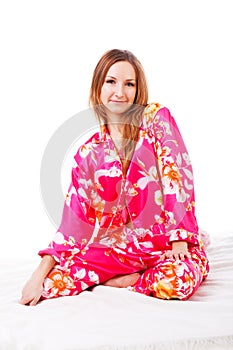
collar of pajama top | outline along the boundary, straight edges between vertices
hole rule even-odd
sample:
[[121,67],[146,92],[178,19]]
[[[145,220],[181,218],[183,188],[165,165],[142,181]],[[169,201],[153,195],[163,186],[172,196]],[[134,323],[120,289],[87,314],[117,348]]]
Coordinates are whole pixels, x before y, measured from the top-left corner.
[[174,119],[167,108],[153,102],[145,108],[142,124],[140,128],[139,137],[133,156],[125,177],[123,177],[121,160],[107,129],[102,133],[97,132],[84,144],[80,147],[75,157],[76,164],[72,172],[72,181],[66,201],[66,206],[72,209],[73,213],[92,227],[97,227],[98,231],[95,235],[95,241],[106,243],[115,241],[119,243],[126,238],[127,233],[126,224],[131,220],[134,230],[145,235],[148,230],[154,234],[168,233],[171,240],[188,239],[192,240],[193,234],[199,231],[194,213],[194,198],[192,168],[185,146]]

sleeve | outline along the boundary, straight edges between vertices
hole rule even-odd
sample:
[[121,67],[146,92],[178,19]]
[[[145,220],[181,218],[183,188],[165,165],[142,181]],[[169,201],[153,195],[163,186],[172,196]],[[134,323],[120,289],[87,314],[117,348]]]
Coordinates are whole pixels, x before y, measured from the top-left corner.
[[75,168],[72,168],[71,179],[71,184],[70,184],[64,205],[62,217],[60,225],[53,239],[47,248],[39,251],[38,255],[42,256],[47,254],[53,256],[55,260],[63,266],[67,261],[72,259],[72,256],[84,247],[91,238],[94,232],[96,211],[89,198],[91,198],[90,193],[94,185],[91,179],[87,180],[87,174],[90,174],[88,167],[82,164],[82,168],[76,160]]
[[152,129],[155,139],[155,152],[157,157],[158,173],[160,178],[162,193],[162,209],[160,217],[158,217],[155,225],[159,225],[160,231],[166,234],[169,243],[180,240],[185,241],[189,244],[195,245],[199,243],[199,230],[195,214],[195,203],[194,192],[193,173],[191,164],[187,150],[177,125],[174,119],[167,108],[163,107],[156,114],[152,122]]

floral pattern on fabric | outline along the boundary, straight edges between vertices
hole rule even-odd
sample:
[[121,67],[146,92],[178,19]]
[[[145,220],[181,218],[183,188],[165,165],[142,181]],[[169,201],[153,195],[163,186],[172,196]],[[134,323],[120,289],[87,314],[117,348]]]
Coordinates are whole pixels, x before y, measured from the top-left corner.
[[[133,290],[164,298],[172,296],[184,299],[194,292],[208,273],[208,262],[195,215],[195,204],[192,168],[188,153],[175,121],[167,108],[153,102],[145,108],[138,141],[126,175],[123,176],[121,159],[106,128],[96,133],[80,148],[75,156],[75,165],[72,171],[71,182],[64,206],[61,224],[54,238],[46,249],[39,251],[40,255],[48,254],[53,256],[57,263],[57,268],[69,273],[71,280],[58,274],[46,280],[47,295],[58,295],[78,293],[91,285],[100,283],[117,274],[146,270]],[[183,263],[159,262],[159,256],[166,250],[171,249],[171,242],[185,240],[193,256],[191,263]],[[101,257],[90,265],[91,253],[95,247],[101,247]],[[154,261],[147,271],[148,264],[144,261],[147,255]],[[104,268],[110,271],[102,273],[98,262],[102,266],[104,260],[106,264]],[[67,288],[57,288],[67,283]],[[119,264],[113,267],[113,261]],[[127,269],[122,268],[126,263]],[[129,258],[133,253],[133,259]]]
[[135,285],[129,288],[130,290],[163,299],[175,299],[186,300],[195,292],[200,285],[202,281],[208,274],[209,269],[207,259],[202,257],[195,247],[191,251],[192,259],[186,259],[185,261],[168,259],[164,261],[160,259],[155,266],[145,271]]
[[53,269],[53,270],[44,281],[44,291],[42,295],[42,296],[46,296],[45,290],[50,291],[47,297],[53,298],[51,297],[53,297],[70,295],[70,291],[74,289],[75,289],[75,287],[72,279],[67,272],[63,272],[59,270]]

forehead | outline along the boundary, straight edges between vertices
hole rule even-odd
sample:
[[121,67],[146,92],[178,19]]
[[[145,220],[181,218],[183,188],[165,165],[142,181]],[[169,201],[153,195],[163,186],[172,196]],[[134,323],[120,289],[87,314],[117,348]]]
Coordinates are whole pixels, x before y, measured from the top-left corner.
[[118,78],[129,79],[136,79],[136,74],[134,69],[132,65],[127,61],[120,61],[115,63],[109,68],[109,69],[106,75],[106,76],[110,76]]

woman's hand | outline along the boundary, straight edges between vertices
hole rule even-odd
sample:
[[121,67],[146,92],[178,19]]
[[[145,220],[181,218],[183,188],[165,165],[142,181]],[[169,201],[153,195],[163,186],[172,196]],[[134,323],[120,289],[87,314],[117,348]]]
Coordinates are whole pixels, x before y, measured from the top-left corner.
[[182,261],[186,259],[184,258],[191,258],[191,255],[188,250],[188,244],[184,241],[174,241],[176,242],[172,242],[172,249],[167,251],[161,256],[161,260],[169,259],[182,260]]
[[39,301],[43,291],[43,281],[39,280],[35,274],[28,280],[24,287],[22,291],[22,296],[20,300],[20,303],[24,305],[26,305],[35,306],[38,302]]
[[22,291],[22,296],[20,302],[20,304],[33,306],[37,304],[40,299],[41,296],[43,291],[43,286],[44,280],[48,274],[54,266],[56,262],[54,258],[52,256],[48,255],[44,255],[39,265],[32,275],[31,277],[25,285]]

